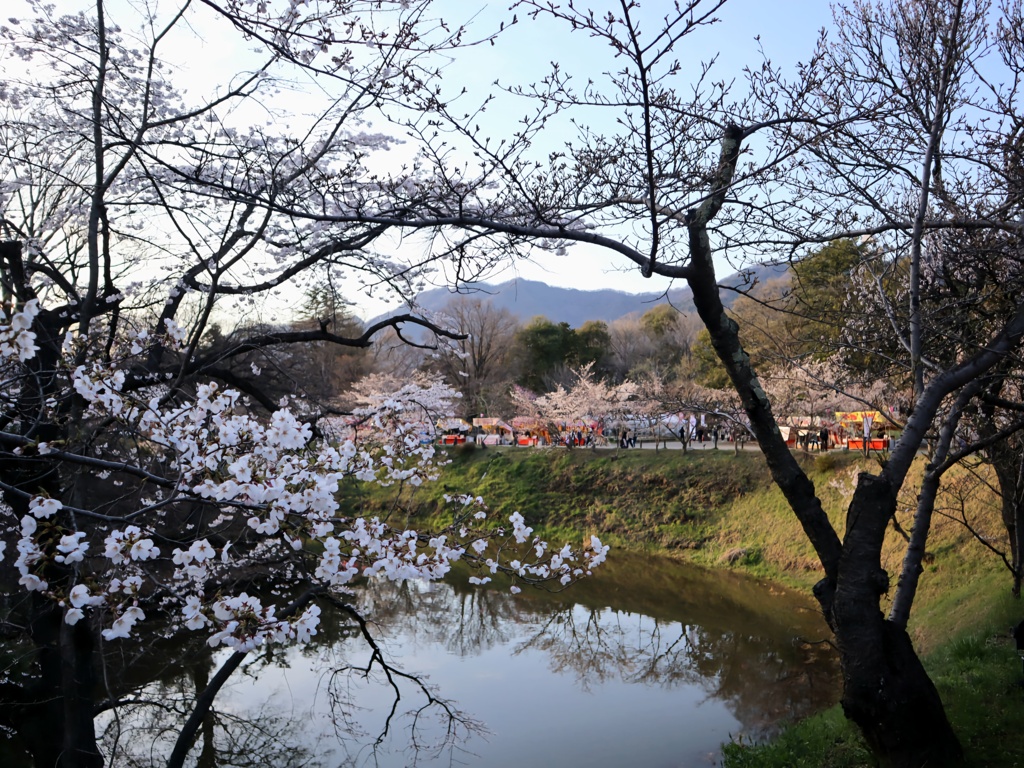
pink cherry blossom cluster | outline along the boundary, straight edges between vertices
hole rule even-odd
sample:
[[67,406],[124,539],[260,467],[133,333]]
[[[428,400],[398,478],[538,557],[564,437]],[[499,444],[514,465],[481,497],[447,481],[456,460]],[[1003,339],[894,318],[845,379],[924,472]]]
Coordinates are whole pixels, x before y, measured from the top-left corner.
[[[586,576],[605,559],[608,548],[593,538],[589,549],[580,553],[568,545],[556,550],[534,534],[518,511],[500,524],[480,496],[448,495],[453,523],[442,530],[426,531],[392,528],[384,519],[354,516],[338,501],[343,482],[419,485],[435,478],[444,459],[434,448],[434,423],[451,414],[457,393],[438,380],[422,377],[386,392],[382,379],[357,386],[358,407],[343,435],[315,436],[310,419],[286,407],[260,418],[239,392],[210,383],[197,384],[190,396],[167,397],[167,389],[157,384],[142,394],[124,392],[125,370],[134,355],[144,354],[145,337],[126,338],[120,358],[72,366],[73,344],[66,362],[70,384],[87,407],[86,418],[117,424],[136,449],[115,467],[157,486],[152,495],[123,503],[116,518],[40,494],[31,498],[20,526],[16,563],[22,588],[50,598],[63,608],[66,623],[76,624],[91,613],[104,624],[103,637],[109,641],[131,637],[152,604],[186,630],[209,632],[208,644],[248,650],[269,642],[305,642],[316,633],[320,609],[313,603],[286,617],[272,599],[226,589],[233,575],[246,568],[286,578],[292,575],[342,596],[365,578],[433,581],[445,577],[460,559],[476,571],[470,582],[483,585],[502,573],[516,593],[522,584],[567,583]],[[169,522],[166,509],[178,504],[216,511],[201,526]],[[34,448],[56,461],[67,456],[52,445]],[[19,334],[32,333],[22,320]],[[59,565],[63,578],[50,576]],[[0,540],[0,560],[7,544]]]

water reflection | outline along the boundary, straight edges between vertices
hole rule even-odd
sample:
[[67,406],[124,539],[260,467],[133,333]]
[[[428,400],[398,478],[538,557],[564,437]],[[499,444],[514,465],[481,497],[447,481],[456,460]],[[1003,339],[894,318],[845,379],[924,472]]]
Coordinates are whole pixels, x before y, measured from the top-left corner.
[[[475,765],[710,765],[728,735],[764,736],[783,718],[807,715],[836,701],[837,665],[825,639],[826,627],[803,600],[726,574],[708,574],[668,561],[619,555],[598,578],[560,594],[526,593],[515,597],[500,589],[481,589],[458,582],[433,585],[373,581],[359,592],[358,607],[375,620],[372,630],[397,666],[427,676],[434,687],[469,714],[454,726],[437,707],[423,710],[424,698],[408,680],[395,680],[401,698],[396,702],[382,674],[363,675],[369,656],[365,645],[343,621],[325,627],[315,646],[265,653],[249,662],[222,697],[191,758],[201,767],[254,765],[297,766],[470,764]],[[177,671],[145,687],[138,695],[161,706],[140,706],[107,723],[106,744],[132,754],[117,764],[149,765],[167,749],[164,737],[182,720],[173,703],[204,685],[214,659],[199,653]],[[486,737],[476,727],[475,718],[487,725]]]

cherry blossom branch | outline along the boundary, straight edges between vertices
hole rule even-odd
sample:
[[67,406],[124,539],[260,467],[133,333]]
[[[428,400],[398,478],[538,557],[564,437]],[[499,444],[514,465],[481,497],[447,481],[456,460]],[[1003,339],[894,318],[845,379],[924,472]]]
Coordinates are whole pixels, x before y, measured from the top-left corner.
[[[199,728],[213,704],[215,698],[224,685],[248,654],[248,650],[234,652],[221,666],[211,679],[205,689],[198,693],[192,712],[180,730],[173,749],[167,763],[167,768],[182,768],[186,757],[193,744]],[[325,592],[325,587],[317,586],[309,589],[282,610],[278,615],[282,619],[286,619],[296,614]]]

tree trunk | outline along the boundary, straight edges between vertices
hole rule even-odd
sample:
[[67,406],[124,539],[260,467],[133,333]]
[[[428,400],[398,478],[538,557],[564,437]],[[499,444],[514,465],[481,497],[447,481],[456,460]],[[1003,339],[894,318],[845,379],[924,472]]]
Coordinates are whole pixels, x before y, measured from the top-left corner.
[[996,475],[1001,502],[1002,521],[1007,534],[1008,559],[1012,577],[1012,595],[1020,598],[1022,573],[1021,550],[1021,535],[1024,530],[1024,458],[1022,452],[1023,444],[1019,434],[995,441],[1000,429],[997,419],[999,408],[998,404],[1008,377],[1004,366],[1000,366],[990,378],[986,390],[987,397],[982,400],[977,425],[980,436],[984,439],[993,441],[984,452]]
[[[25,713],[17,715],[20,733],[29,745],[36,766],[64,768],[102,768],[104,762],[96,744],[94,727],[95,679],[94,639],[89,621],[83,620],[72,626],[64,622],[64,609],[34,591],[29,598],[27,625],[35,651],[35,678],[25,685]],[[42,309],[33,324],[38,350],[24,365],[30,375],[22,377],[16,405],[23,434],[38,442],[56,442],[67,437],[67,423],[41,419],[38,414],[47,413],[46,401],[58,394],[55,384],[66,320],[54,311]],[[24,493],[8,493],[4,500],[10,508],[12,520],[29,515],[29,496],[40,494],[65,500],[62,473],[38,462],[36,457],[29,454],[0,463],[0,478],[7,485]],[[25,277],[22,243],[13,241],[0,243],[0,266],[14,277],[20,303],[35,298]],[[44,573],[48,582],[66,587],[73,583],[73,570],[51,562]]]
[[[687,278],[698,314],[710,334],[712,345],[736,389],[774,480],[787,499],[821,561],[826,575],[814,590],[839,647],[844,689],[842,701],[846,715],[858,725],[882,768],[931,768],[963,765],[962,750],[944,712],[940,698],[922,666],[905,631],[887,622],[880,608],[880,597],[889,589],[889,575],[882,569],[880,559],[886,529],[896,507],[896,494],[924,432],[924,423],[933,417],[941,397],[978,374],[966,365],[946,374],[915,422],[909,422],[905,434],[910,436],[902,453],[894,452],[882,476],[862,474],[848,510],[844,537],[841,543],[811,483],[782,438],[769,401],[742,346],[736,322],[726,315],[719,294],[707,229],[729,189],[743,135],[741,129],[730,125],[725,132],[713,193],[697,208],[686,213],[691,261]],[[995,365],[999,351],[993,344],[992,360],[976,358],[976,364]]]
[[863,621],[855,631],[845,627],[836,630],[843,675],[842,707],[846,716],[858,726],[881,768],[951,768],[964,765],[961,747],[946,716],[938,693],[920,662],[907,633],[892,622],[884,619],[880,610],[846,604],[842,622]]
[[[214,717],[211,712],[206,712],[203,717],[200,731],[201,735],[201,747],[196,764],[196,768],[217,768],[215,740],[215,726]],[[207,689],[210,681],[209,660],[205,658],[196,658],[189,667],[196,696]]]
[[1021,560],[1020,541],[1022,506],[1021,501],[1024,495],[1024,459],[1015,445],[1016,441],[1008,442],[995,446],[989,452],[989,458],[997,477],[1001,499],[1001,514],[1007,537],[1013,581],[1013,595],[1019,598],[1021,590]]
[[92,634],[86,620],[71,627],[63,622],[63,611],[52,603],[34,596],[33,617],[31,624],[32,639],[37,649],[38,677],[29,696],[34,699],[26,709],[21,734],[28,744],[35,765],[62,768],[102,768],[104,761],[96,744],[93,718],[95,681]]
[[823,594],[819,597],[839,648],[843,678],[842,706],[847,717],[857,724],[882,768],[937,768],[963,765],[963,751],[945,714],[939,695],[917,656],[907,632],[883,616],[879,600],[889,587],[889,576],[882,568],[878,557],[888,521],[895,510],[895,495],[886,479],[862,473],[847,515],[847,527],[834,595]]

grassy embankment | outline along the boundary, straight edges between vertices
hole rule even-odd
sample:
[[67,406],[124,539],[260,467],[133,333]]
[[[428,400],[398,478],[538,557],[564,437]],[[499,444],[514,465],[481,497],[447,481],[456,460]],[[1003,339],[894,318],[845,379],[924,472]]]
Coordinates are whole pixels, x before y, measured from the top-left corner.
[[[440,482],[417,489],[411,497],[388,498],[394,517],[438,514],[444,492],[470,492],[481,495],[501,514],[520,511],[529,523],[554,541],[577,541],[594,532],[613,546],[672,554],[708,567],[735,569],[807,590],[821,576],[814,554],[783,498],[772,483],[760,453],[723,451],[630,451],[457,449]],[[935,517],[928,558],[910,628],[973,765],[989,768],[1024,765],[1024,692],[1021,667],[1007,629],[1024,615],[1024,605],[1009,596],[1009,575],[1000,560],[948,515],[965,510],[976,531],[999,547],[1004,536],[992,493],[964,474],[950,479],[959,494],[944,497],[945,514]],[[753,748],[733,744],[727,748],[726,765],[735,768],[772,766],[834,768],[872,765],[856,734],[837,709],[794,726],[771,744]],[[842,531],[842,515],[865,459],[856,455],[832,453],[824,457],[805,456],[801,459],[837,529]],[[895,581],[903,549],[899,534],[891,527],[882,562]],[[361,499],[370,506],[386,503],[378,497]],[[902,512],[899,523],[909,529],[909,512]]]

